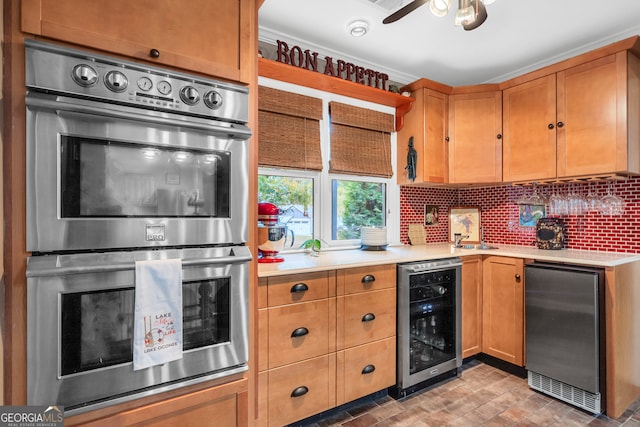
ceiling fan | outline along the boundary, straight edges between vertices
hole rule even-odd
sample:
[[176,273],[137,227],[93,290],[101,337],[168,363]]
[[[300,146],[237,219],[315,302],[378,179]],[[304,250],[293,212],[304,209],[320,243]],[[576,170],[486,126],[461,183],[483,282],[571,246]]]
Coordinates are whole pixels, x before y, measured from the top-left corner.
[[[493,2],[495,0],[458,0],[458,9],[455,16],[454,24],[462,26],[467,31],[472,30],[480,26],[487,18],[487,14],[485,5]],[[439,17],[445,16],[450,10],[453,0],[414,0],[384,19],[382,24],[389,24],[397,21],[424,4],[430,3],[430,9],[433,14]]]

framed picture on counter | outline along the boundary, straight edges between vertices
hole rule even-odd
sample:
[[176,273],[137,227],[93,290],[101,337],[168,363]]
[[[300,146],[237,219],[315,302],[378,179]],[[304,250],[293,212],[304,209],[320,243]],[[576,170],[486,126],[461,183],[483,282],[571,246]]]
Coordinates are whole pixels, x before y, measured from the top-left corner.
[[438,206],[425,204],[424,207],[424,225],[426,226],[437,225],[439,221],[438,220]]
[[463,243],[472,244],[480,243],[480,211],[479,207],[467,206],[460,206],[458,207],[451,207],[449,215],[449,231],[450,241],[454,243],[454,235],[459,233],[463,235],[468,235],[469,237],[464,239]]

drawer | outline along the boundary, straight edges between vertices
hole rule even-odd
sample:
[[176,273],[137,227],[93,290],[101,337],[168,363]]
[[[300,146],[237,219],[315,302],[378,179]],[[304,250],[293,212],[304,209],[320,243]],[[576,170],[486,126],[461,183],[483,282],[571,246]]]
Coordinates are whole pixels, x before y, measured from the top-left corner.
[[331,295],[329,291],[330,285],[330,277],[336,273],[332,272],[320,272],[271,277],[268,279],[267,296],[268,304],[270,307],[293,303],[304,302],[326,298]]
[[335,304],[334,300],[325,299],[310,302],[286,305],[268,309],[268,365],[270,369],[287,364],[322,355],[329,352],[329,326],[335,324],[329,320],[329,304]]
[[370,292],[337,297],[338,313],[337,329],[338,349],[343,349],[396,335],[396,288],[390,288]]
[[337,405],[343,404],[394,385],[396,381],[396,340],[394,336],[383,340],[337,352]]
[[338,271],[339,279],[339,294],[349,294],[367,291],[396,287],[396,267],[394,263],[390,265],[383,265],[346,269]]
[[282,426],[321,412],[335,405],[335,395],[331,388],[335,389],[335,364],[335,354],[311,359],[268,371],[268,412],[269,426]]

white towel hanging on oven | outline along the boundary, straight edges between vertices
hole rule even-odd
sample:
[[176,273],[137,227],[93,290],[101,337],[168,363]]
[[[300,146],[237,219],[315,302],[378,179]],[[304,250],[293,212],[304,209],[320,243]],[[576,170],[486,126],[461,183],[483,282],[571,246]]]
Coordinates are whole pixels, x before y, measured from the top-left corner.
[[135,270],[135,308],[133,354],[133,369],[137,370],[165,363],[182,358],[183,343],[182,338],[182,263],[180,259],[136,261]]

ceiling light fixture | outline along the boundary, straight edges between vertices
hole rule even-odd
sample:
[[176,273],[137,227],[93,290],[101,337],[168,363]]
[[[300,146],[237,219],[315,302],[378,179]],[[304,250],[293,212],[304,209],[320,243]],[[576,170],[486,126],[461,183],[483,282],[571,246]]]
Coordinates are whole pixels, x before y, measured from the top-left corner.
[[454,0],[430,0],[430,9],[433,14],[438,17],[444,17],[448,13],[451,6]]
[[361,37],[365,35],[368,31],[369,25],[366,21],[362,20],[357,20],[350,23],[347,27],[350,35],[354,37]]
[[459,6],[455,16],[454,24],[458,26],[467,25],[473,23],[476,19],[476,14],[474,9],[471,5],[471,0],[459,0]]
[[[461,26],[467,31],[476,29],[486,21],[488,15],[485,5],[493,3],[496,0],[458,0],[458,9],[455,14],[454,25]],[[389,24],[397,21],[424,4],[429,3],[430,10],[436,17],[444,17],[450,10],[453,0],[413,0],[382,20],[383,24]]]

